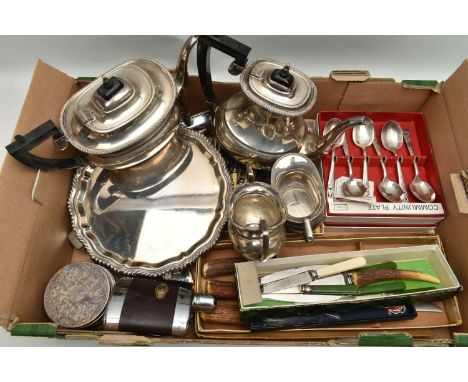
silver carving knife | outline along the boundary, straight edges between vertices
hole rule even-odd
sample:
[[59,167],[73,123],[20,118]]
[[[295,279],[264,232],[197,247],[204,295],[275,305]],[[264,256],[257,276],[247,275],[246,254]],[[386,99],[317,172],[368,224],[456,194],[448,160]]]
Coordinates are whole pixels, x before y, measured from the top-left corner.
[[345,261],[316,269],[309,269],[271,282],[261,285],[261,289],[263,294],[269,293],[309,283],[321,278],[334,275],[351,270],[362,267],[366,265],[366,261],[365,257],[360,256]]

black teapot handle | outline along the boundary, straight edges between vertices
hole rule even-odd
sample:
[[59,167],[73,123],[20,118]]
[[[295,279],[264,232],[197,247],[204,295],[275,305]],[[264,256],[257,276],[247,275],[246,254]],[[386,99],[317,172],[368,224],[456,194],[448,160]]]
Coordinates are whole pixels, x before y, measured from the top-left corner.
[[85,160],[80,156],[64,159],[50,159],[39,157],[29,152],[50,137],[57,139],[64,137],[60,131],[50,119],[33,130],[24,135],[19,135],[15,136],[15,141],[6,146],[6,149],[10,155],[14,157],[16,160],[29,167],[40,170],[71,169],[83,166],[85,164]]
[[229,73],[233,75],[237,75],[241,73],[247,62],[247,58],[251,48],[248,46],[228,36],[220,35],[201,35],[198,40],[197,49],[197,64],[199,77],[206,101],[212,112],[213,112],[216,104],[216,98],[213,87],[210,64],[210,52],[212,47],[234,58],[234,60],[229,67]]

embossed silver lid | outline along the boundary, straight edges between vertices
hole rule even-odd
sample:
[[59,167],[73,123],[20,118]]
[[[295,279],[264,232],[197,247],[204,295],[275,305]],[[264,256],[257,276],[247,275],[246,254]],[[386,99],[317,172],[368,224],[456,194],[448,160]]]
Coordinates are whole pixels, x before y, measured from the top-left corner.
[[315,85],[312,80],[299,70],[281,62],[271,59],[258,59],[249,63],[243,71],[240,78],[240,83],[244,92],[251,101],[264,108],[276,114],[293,117],[302,115],[312,108],[316,100],[317,90]]
[[110,70],[73,95],[67,102],[62,111],[60,121],[61,129],[67,140],[79,150],[85,153],[97,155],[103,155],[113,153],[135,144],[151,134],[153,142],[159,136],[162,140],[178,126],[164,123],[171,113],[177,96],[176,86],[170,72],[156,60],[148,59],[135,59],[126,62]]
[[60,326],[68,328],[81,328],[89,326],[97,322],[102,315],[109,299],[113,287],[115,282],[110,272],[101,266],[90,262],[80,262],[67,265],[59,270],[50,280],[46,288],[44,295],[44,306],[47,314],[51,320]]

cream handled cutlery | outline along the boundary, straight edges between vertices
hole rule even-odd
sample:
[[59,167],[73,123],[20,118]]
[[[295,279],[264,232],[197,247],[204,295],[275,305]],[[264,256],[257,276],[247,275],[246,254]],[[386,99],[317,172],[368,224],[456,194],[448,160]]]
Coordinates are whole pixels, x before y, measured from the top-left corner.
[[348,271],[365,266],[366,264],[366,259],[362,256],[358,256],[341,262],[317,269],[312,268],[305,270],[298,268],[298,273],[287,276],[283,278],[268,282],[268,283],[261,285],[262,293],[269,293],[309,283],[315,280],[325,277]]

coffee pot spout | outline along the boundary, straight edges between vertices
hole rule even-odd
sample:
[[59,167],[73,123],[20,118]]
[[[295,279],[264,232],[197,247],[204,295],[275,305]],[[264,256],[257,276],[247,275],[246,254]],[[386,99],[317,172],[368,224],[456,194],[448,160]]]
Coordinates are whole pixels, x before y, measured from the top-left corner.
[[370,120],[364,116],[354,116],[339,123],[329,132],[321,137],[316,136],[314,140],[313,133],[310,133],[305,142],[302,148],[301,152],[309,157],[314,158],[321,157],[325,153],[331,150],[333,146],[344,132],[353,127],[364,124],[368,124]]
[[174,76],[174,80],[176,85],[176,92],[178,96],[181,91],[185,86],[188,76],[188,61],[191,50],[198,41],[199,37],[192,35],[186,40],[181,50],[178,61]]

